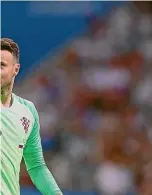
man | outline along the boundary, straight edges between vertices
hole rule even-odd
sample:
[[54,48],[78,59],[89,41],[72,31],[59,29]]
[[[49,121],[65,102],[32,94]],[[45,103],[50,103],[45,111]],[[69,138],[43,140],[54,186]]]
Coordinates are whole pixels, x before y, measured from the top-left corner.
[[14,80],[18,73],[20,68],[19,61],[19,49],[17,44],[13,40],[6,38],[2,38],[1,41],[1,121],[0,142],[1,146],[0,161],[0,168],[1,172],[0,183],[0,195],[20,195],[19,177],[20,169],[20,164],[23,156],[29,174],[33,182],[40,192],[44,195],[62,195],[62,194],[52,175],[46,166],[43,157],[40,137],[39,130],[40,127],[38,114],[35,107],[32,102],[29,101],[17,96],[13,92]]

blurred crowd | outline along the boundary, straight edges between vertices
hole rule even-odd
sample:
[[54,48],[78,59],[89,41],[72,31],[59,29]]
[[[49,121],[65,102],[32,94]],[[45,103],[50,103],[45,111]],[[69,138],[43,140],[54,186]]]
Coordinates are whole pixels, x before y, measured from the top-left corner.
[[[81,35],[75,38],[65,51],[60,62],[53,71],[48,69],[45,75],[39,73],[29,88],[29,94],[25,93],[24,97],[34,102],[38,110],[40,117],[42,142],[46,161],[54,176],[62,189],[86,191],[95,191],[99,194],[108,195],[125,195],[129,192],[134,194],[147,195],[152,195],[152,122],[151,118],[152,114],[152,2],[131,2],[119,7],[114,8],[109,15],[105,18],[89,13],[86,17],[86,22],[88,26],[88,31]],[[21,174],[23,183],[32,184],[23,167]]]

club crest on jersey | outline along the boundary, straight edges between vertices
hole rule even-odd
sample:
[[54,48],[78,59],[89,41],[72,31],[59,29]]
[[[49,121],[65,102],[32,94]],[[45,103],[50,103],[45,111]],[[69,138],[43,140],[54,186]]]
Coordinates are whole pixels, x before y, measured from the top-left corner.
[[24,147],[24,144],[22,143],[20,144],[19,144],[18,148],[21,149],[25,148]]
[[28,133],[29,126],[30,124],[30,120],[29,120],[25,117],[24,116],[21,120],[23,126],[26,134],[27,133]]

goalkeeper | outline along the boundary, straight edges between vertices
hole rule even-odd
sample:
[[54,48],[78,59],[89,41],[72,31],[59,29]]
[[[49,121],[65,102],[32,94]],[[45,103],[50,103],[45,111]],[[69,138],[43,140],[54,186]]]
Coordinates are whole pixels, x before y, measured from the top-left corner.
[[38,114],[36,109],[32,102],[19,97],[12,92],[15,78],[18,73],[20,68],[19,61],[19,49],[17,44],[13,40],[6,38],[1,38],[1,73],[0,71],[1,78],[1,108],[0,143],[0,169],[1,173],[0,182],[0,195],[19,195],[20,193],[19,177],[20,169],[20,164],[23,156],[29,174],[33,182],[39,191],[44,195],[63,195],[52,175],[45,164],[42,151],[40,135],[39,131],[40,127]]

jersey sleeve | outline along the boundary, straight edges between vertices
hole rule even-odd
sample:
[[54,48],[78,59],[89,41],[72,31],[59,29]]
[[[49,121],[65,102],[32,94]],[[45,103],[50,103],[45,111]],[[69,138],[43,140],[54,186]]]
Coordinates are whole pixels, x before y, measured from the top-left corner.
[[31,133],[27,141],[26,145],[24,149],[24,154],[23,154],[27,170],[33,182],[39,191],[44,195],[55,195],[62,194],[53,176],[47,167],[44,161],[42,150],[40,135],[39,130],[40,130],[39,117],[36,109],[34,105],[33,104],[32,111],[33,115],[35,119],[34,125]]

